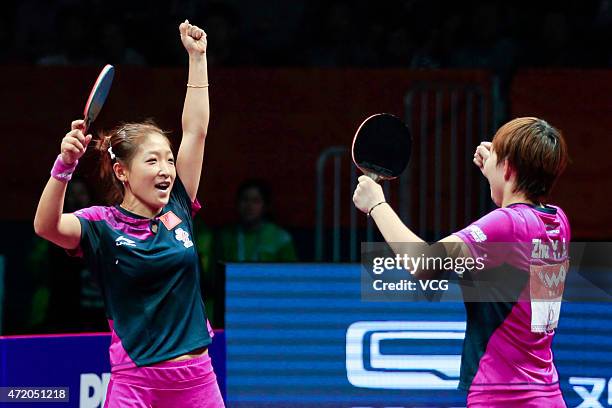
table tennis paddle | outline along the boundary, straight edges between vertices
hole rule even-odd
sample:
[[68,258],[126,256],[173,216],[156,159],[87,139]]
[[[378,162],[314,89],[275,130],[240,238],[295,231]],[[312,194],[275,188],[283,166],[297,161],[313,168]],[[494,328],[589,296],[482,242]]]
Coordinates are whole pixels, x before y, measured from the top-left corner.
[[107,64],[100,73],[91,91],[85,106],[84,113],[85,127],[82,132],[85,132],[92,122],[96,119],[102,108],[108,96],[114,76],[114,66]]
[[412,138],[408,127],[396,116],[386,113],[381,113],[367,117],[359,127],[354,137],[352,147],[352,157],[355,164],[362,172],[376,181],[393,179],[399,177],[407,167],[410,159],[412,147]]

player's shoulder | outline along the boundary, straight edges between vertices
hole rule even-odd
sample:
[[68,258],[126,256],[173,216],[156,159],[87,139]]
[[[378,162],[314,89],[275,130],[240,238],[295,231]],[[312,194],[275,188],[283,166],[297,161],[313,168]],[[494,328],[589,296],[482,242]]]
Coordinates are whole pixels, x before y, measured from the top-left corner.
[[568,238],[570,233],[570,227],[569,222],[565,213],[559,206],[548,204],[544,206],[537,206],[520,203],[506,207],[507,213],[512,219],[515,238],[519,241],[530,241],[535,236],[546,236],[548,229],[552,226],[560,226],[562,231],[566,232]]
[[496,208],[485,215],[474,223],[488,228],[505,229],[510,229],[514,224],[518,218],[521,218],[521,213],[512,207],[504,207],[500,208]]
[[551,219],[558,219],[562,222],[568,224],[568,220],[566,215],[562,208],[556,205],[548,204],[541,206],[536,206],[522,203],[519,203],[506,207],[510,212],[517,220],[522,220],[526,222],[532,221],[536,218],[545,219],[548,221]]
[[509,208],[498,208],[491,211],[466,227],[454,234],[458,236],[465,242],[512,242],[515,229],[514,225],[517,214]]
[[79,218],[84,219],[90,221],[99,221],[107,219],[112,215],[112,207],[104,206],[93,206],[77,210],[73,214]]

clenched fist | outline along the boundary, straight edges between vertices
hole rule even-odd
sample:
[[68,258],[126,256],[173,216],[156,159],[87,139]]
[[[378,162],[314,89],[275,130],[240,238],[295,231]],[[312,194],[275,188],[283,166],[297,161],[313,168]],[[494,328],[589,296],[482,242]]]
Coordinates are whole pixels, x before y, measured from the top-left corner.
[[187,52],[191,55],[197,55],[206,53],[207,43],[207,37],[205,32],[200,28],[194,25],[190,24],[188,20],[186,20],[179,25],[179,29],[181,40]]
[[358,183],[353,196],[353,201],[356,207],[361,211],[367,214],[376,204],[385,201],[384,193],[380,184],[376,183],[371,177],[363,175],[358,178]]
[[490,142],[482,142],[476,149],[474,155],[473,161],[476,166],[482,171],[484,171],[484,165],[486,161],[489,157],[492,143]]
[[84,120],[76,120],[71,123],[71,129],[62,140],[61,145],[61,159],[65,164],[70,165],[76,162],[85,153],[86,149],[92,138],[91,133],[85,136],[83,133],[85,126]]

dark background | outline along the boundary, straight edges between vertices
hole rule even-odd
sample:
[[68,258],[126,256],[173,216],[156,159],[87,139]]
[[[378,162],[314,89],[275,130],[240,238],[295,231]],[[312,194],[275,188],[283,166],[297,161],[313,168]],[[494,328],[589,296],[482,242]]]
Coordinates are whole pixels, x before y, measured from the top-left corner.
[[273,0],[251,2],[238,0],[216,1],[45,1],[28,0],[4,3],[0,36],[3,63],[20,63],[46,65],[65,63],[80,65],[122,62],[150,66],[180,66],[183,62],[183,50],[176,40],[177,24],[186,18],[205,28],[210,38],[209,62],[214,66],[309,67],[487,68],[507,75],[520,67],[608,67],[611,62],[610,36],[612,11],[609,1],[529,1],[447,2],[436,0],[331,1]]
[[[612,5],[607,1],[575,2],[539,2],[345,1],[132,1],[27,1],[3,3],[0,18],[0,88],[3,94],[0,121],[4,133],[0,143],[4,189],[0,221],[3,232],[0,249],[5,261],[3,322],[0,334],[74,330],[52,324],[41,327],[30,323],[37,288],[46,286],[53,275],[60,273],[36,258],[32,221],[38,199],[70,121],[79,117],[90,86],[103,64],[112,62],[117,68],[113,89],[94,130],[108,129],[120,122],[154,118],[163,128],[172,131],[176,147],[180,137],[180,117],[185,89],[187,60],[178,35],[178,23],[186,18],[207,30],[211,114],[200,200],[205,206],[199,216],[213,229],[235,220],[234,197],[238,186],[245,178],[259,177],[271,184],[273,219],[292,233],[301,261],[314,260],[315,170],[318,155],[329,146],[349,146],[355,128],[369,114],[386,111],[403,116],[403,96],[417,82],[478,84],[497,104],[496,121],[487,122],[486,139],[491,139],[497,124],[517,116],[539,116],[563,130],[573,159],[551,200],[566,209],[572,223],[574,240],[609,240],[612,236],[612,222],[606,213],[612,204],[609,181],[612,119]],[[95,201],[100,203],[104,192],[97,189],[94,159],[84,159],[77,172],[94,188]],[[342,193],[347,200],[341,224],[346,225],[350,194],[346,180]],[[408,225],[417,226],[415,206]],[[472,156],[464,151],[462,161]]]

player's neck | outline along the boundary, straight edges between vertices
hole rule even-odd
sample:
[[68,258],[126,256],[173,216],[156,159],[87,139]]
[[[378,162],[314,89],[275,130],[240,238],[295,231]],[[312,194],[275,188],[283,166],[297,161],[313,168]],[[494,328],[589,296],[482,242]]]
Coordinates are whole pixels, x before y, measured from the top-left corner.
[[163,207],[159,208],[152,208],[148,206],[136,199],[132,196],[126,196],[120,206],[124,209],[134,214],[147,218],[154,218],[161,211]]
[[505,195],[503,199],[501,207],[505,207],[509,206],[513,204],[521,203],[533,205],[537,205],[538,204],[532,201],[533,200],[528,199],[524,193],[510,193],[512,194]]

